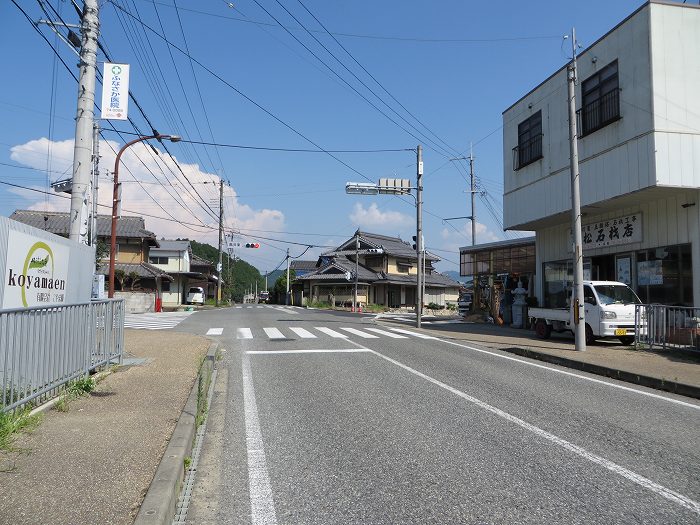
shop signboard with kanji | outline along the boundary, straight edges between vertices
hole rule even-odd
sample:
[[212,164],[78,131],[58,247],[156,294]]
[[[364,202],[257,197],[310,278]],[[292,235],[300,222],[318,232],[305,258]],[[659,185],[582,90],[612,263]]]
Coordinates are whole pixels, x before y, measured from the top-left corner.
[[597,221],[593,223],[585,224],[582,227],[583,250],[621,245],[633,243],[638,243],[642,241],[642,216],[640,212],[632,215],[620,216],[614,218]]

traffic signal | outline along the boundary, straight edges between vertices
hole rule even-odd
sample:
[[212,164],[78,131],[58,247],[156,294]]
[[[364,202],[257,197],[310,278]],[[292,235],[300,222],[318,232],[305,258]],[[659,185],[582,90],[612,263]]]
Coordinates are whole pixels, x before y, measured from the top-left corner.
[[417,250],[417,236],[413,235],[415,236],[412,236],[413,243],[412,246],[413,250]]
[[260,244],[258,243],[246,243],[245,246],[247,248],[256,248],[256,249],[260,247]]

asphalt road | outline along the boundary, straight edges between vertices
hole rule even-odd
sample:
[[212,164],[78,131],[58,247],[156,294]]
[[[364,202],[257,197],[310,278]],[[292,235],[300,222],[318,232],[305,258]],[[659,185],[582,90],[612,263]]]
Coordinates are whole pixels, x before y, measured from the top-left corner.
[[486,523],[700,523],[700,405],[696,401],[523,359],[460,341],[419,338],[408,325],[377,325],[371,316],[266,306],[201,312],[184,319],[176,329],[214,337],[226,351],[220,366],[188,518],[191,523],[281,524]]

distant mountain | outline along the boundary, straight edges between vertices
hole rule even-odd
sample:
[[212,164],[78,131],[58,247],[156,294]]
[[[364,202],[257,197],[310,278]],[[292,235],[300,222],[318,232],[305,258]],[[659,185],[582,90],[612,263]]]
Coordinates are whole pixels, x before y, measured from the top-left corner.
[[[272,289],[276,281],[282,274],[286,274],[286,268],[283,270],[276,270],[272,272],[269,273],[267,277],[268,285],[268,289]],[[264,279],[264,274],[263,277]]]
[[460,276],[459,272],[458,272],[454,270],[450,270],[450,271],[439,272],[445,275],[458,282],[463,283],[467,282],[468,278],[463,276]]

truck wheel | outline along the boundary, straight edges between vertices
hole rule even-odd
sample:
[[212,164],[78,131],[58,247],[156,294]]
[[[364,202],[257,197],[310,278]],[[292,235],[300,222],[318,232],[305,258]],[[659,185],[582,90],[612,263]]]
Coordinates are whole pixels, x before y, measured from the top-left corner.
[[538,337],[542,339],[548,339],[551,335],[552,330],[552,326],[546,323],[546,320],[540,319],[536,321],[535,327],[535,331]]
[[622,336],[618,338],[621,343],[626,346],[629,346],[633,344],[635,340],[634,336]]
[[586,324],[585,329],[585,333],[586,345],[590,345],[594,344],[595,340],[595,339],[592,328],[591,329],[590,325]]

